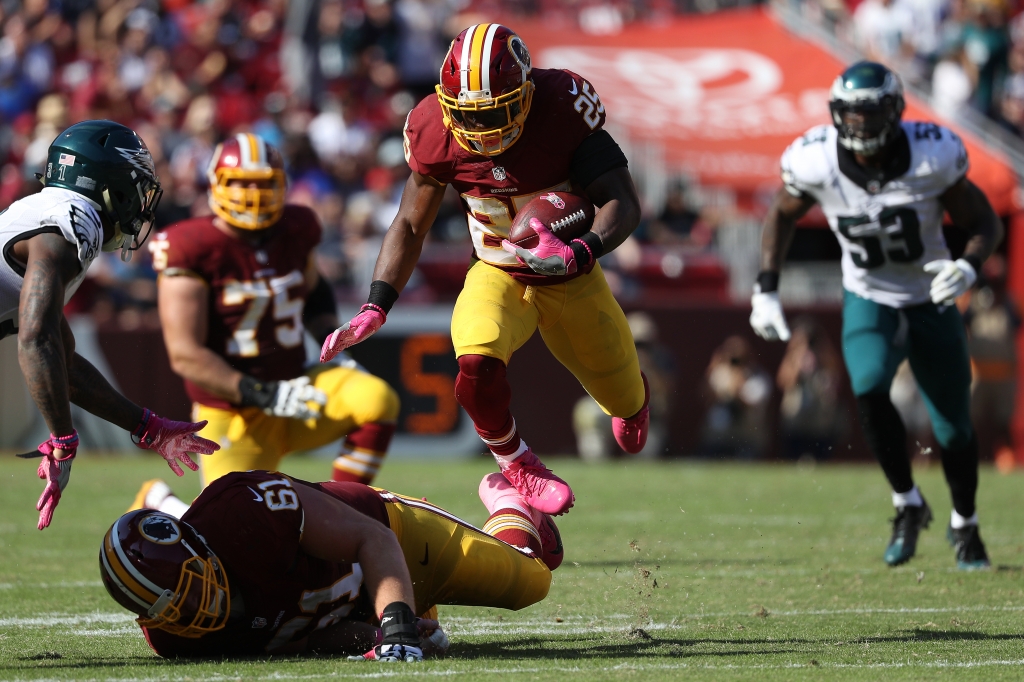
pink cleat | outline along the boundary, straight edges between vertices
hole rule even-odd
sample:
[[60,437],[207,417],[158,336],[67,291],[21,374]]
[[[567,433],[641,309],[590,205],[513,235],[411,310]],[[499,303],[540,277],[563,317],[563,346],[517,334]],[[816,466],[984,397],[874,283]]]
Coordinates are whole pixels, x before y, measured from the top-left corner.
[[540,558],[552,572],[561,565],[563,558],[563,548],[560,534],[551,516],[533,509],[531,515],[539,532],[541,541],[541,553]]
[[614,417],[612,421],[613,434],[618,445],[626,452],[632,454],[639,453],[644,447],[646,443],[649,429],[649,413],[650,391],[646,376],[641,372],[645,393],[645,398],[641,409],[637,414],[627,419]]
[[561,479],[552,473],[531,450],[527,449],[524,453],[508,464],[498,461],[504,476],[518,492],[529,506],[545,514],[558,515],[565,513],[573,506],[575,499],[570,487]]

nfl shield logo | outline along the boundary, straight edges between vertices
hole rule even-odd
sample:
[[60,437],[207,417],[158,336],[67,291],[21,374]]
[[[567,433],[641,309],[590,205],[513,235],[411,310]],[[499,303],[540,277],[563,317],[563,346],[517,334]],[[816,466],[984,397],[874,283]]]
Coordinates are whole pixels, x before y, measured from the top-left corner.
[[502,167],[499,166],[492,169],[492,174],[495,180],[500,182],[506,180],[506,170]]

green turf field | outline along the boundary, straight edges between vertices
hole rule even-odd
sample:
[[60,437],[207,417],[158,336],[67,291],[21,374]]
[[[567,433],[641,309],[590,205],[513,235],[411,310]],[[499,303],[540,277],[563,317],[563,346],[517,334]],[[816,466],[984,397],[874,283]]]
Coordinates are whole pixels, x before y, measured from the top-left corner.
[[[995,569],[976,573],[957,572],[943,534],[950,503],[938,468],[917,472],[939,522],[922,535],[917,557],[907,566],[889,570],[881,561],[891,510],[881,473],[874,467],[816,467],[631,463],[588,466],[570,460],[554,461],[556,470],[572,483],[579,501],[559,522],[567,552],[547,600],[521,612],[443,607],[440,614],[453,642],[449,659],[417,665],[353,663],[338,659],[286,657],[191,664],[165,661],[153,656],[127,613],[108,597],[98,579],[97,554],[101,535],[130,502],[141,480],[170,473],[157,458],[81,458],[74,467],[70,486],[49,530],[37,532],[34,504],[40,489],[32,465],[4,454],[0,468],[0,680],[85,679],[165,680],[300,679],[419,676],[474,680],[502,679],[513,673],[536,680],[728,679],[1021,679],[1024,675],[1024,505],[1020,504],[1023,479],[983,470],[980,498],[982,529]],[[395,491],[424,496],[479,525],[485,516],[474,491],[489,461],[452,464],[389,463],[378,483]],[[326,462],[296,458],[284,470],[304,478],[319,479],[329,471]],[[186,495],[197,492],[196,476],[175,485]]]

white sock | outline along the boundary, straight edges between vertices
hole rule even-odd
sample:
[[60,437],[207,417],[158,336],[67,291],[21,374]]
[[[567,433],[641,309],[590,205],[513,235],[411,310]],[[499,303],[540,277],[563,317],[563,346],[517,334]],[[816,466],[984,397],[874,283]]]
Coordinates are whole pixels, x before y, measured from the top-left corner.
[[522,439],[520,439],[520,443],[518,448],[514,454],[506,456],[500,455],[491,451],[496,460],[501,464],[508,465],[528,450],[528,447]]
[[971,525],[978,525],[978,517],[977,512],[970,517],[964,517],[957,513],[955,509],[951,513],[951,519],[950,524],[953,529],[961,529]]
[[187,512],[190,506],[171,493],[157,506],[157,510],[179,519]]
[[923,506],[924,502],[916,484],[910,491],[903,493],[892,492],[892,500],[893,504],[897,509],[909,506]]

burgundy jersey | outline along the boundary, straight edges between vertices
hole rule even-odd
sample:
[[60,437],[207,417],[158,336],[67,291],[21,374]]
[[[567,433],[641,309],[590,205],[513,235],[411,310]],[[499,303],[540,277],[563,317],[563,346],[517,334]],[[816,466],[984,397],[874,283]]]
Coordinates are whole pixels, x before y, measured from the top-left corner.
[[[156,234],[150,242],[154,268],[158,273],[198,277],[208,285],[208,313],[206,347],[223,357],[233,368],[259,379],[270,380],[291,379],[303,374],[305,358],[302,316],[307,289],[304,276],[312,251],[320,240],[321,224],[311,209],[288,204],[278,223],[267,230],[269,238],[257,248],[216,228],[212,216],[181,221]],[[231,407],[229,402],[186,380],[186,389],[192,401],[223,409]]]
[[227,574],[231,593],[231,617],[224,628],[197,638],[184,638],[162,630],[142,628],[151,647],[162,657],[251,655],[270,652],[344,619],[366,621],[374,617],[372,604],[363,585],[363,573],[358,563],[335,563],[312,557],[299,548],[305,517],[294,487],[301,485],[315,487],[339,499],[360,512],[388,526],[386,507],[378,492],[363,484],[330,482],[315,484],[293,479],[278,472],[254,471],[230,473],[208,485],[181,519],[197,530],[220,560]]
[[569,175],[573,154],[584,139],[605,124],[605,109],[592,85],[579,75],[567,70],[533,69],[532,78],[536,88],[531,106],[518,140],[506,151],[492,158],[474,154],[462,149],[444,125],[441,108],[435,96],[426,97],[409,113],[404,133],[407,160],[413,171],[451,185],[460,193],[476,255],[481,260],[506,270],[518,280],[535,285],[555,284],[568,278],[541,275],[518,263],[515,256],[501,249],[501,240],[507,237],[516,211],[537,196],[545,192],[572,190]]

